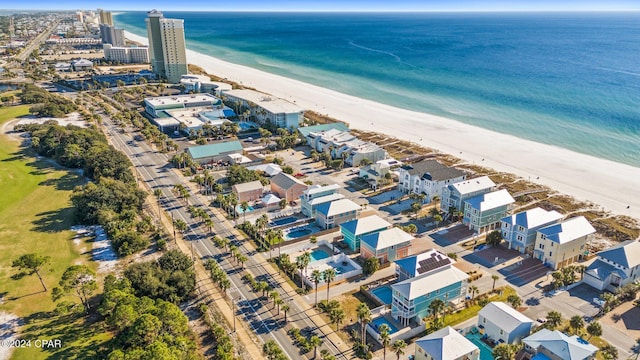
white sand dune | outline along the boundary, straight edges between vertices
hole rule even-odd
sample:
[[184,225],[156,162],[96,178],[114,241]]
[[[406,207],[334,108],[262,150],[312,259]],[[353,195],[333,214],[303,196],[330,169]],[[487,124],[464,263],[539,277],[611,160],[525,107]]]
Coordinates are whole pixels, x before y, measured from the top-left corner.
[[[579,199],[593,202],[612,212],[640,218],[640,168],[594,157],[558,147],[535,142],[465,124],[458,121],[428,114],[402,109],[347,95],[328,89],[243,66],[223,61],[188,49],[187,55],[189,63],[196,64],[212,74],[294,102],[302,107],[348,122],[351,128],[375,131],[423,145],[458,157],[465,161],[507,172],[512,173]],[[146,38],[127,32],[126,36],[135,41],[147,44]]]

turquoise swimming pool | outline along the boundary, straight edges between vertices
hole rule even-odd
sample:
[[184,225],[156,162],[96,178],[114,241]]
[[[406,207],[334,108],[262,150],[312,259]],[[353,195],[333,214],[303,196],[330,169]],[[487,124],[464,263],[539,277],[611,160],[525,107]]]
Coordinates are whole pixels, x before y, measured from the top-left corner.
[[[239,214],[243,214],[244,212],[241,206],[239,204],[236,208],[236,213]],[[249,205],[246,211],[247,213],[252,211],[255,209],[250,205]]]
[[317,249],[310,253],[311,261],[309,262],[312,262],[328,258],[330,255],[328,252],[322,249]]
[[389,332],[389,336],[390,335],[397,332],[399,330],[394,325],[385,318],[382,316],[372,320],[373,327],[375,328],[377,333],[379,333],[378,329],[380,325],[385,324],[390,328]]
[[481,340],[480,338],[482,335],[478,333],[469,333],[464,336],[477,346],[480,350],[480,360],[494,360],[492,353],[492,348]]
[[392,303],[392,291],[390,287],[388,286],[384,286],[371,290],[370,292],[376,297],[384,303],[384,304],[389,305]]

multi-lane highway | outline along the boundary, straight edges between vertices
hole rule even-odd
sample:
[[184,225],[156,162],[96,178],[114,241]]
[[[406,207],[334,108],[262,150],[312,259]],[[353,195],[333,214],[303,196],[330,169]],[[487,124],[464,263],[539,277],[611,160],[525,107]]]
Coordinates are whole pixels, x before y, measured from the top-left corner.
[[[241,278],[243,273],[238,265],[232,262],[229,256],[215,246],[208,235],[208,228],[191,218],[184,201],[177,198],[172,192],[173,186],[184,181],[172,168],[168,163],[168,156],[154,151],[146,143],[133,140],[133,134],[120,133],[115,125],[105,116],[103,123],[109,133],[114,146],[125,153],[132,161],[140,178],[152,189],[160,189],[163,195],[161,203],[165,211],[169,212],[174,218],[183,220],[189,225],[184,235],[185,240],[191,243],[195,253],[202,259],[214,259],[226,270],[233,285],[229,292],[237,305],[238,314],[254,331],[262,341],[275,340],[290,359],[300,357],[299,349],[294,345],[284,329],[284,323],[281,316],[277,316],[272,301],[268,304],[250,289]],[[282,299],[291,307],[287,319],[301,330],[315,333],[324,340],[323,348],[327,349],[339,359],[348,359],[350,355],[342,354],[326,335],[316,325],[314,320],[294,300],[295,292],[287,293],[280,284],[284,280],[275,278],[264,267],[264,258],[248,247],[233,235],[228,220],[216,221],[213,230],[219,236],[229,238],[231,243],[236,246],[249,257],[249,261],[245,265],[245,269],[251,272],[257,281],[267,281],[274,289],[279,291]],[[212,218],[216,219],[215,215],[197,194],[192,194],[189,204],[207,209]]]

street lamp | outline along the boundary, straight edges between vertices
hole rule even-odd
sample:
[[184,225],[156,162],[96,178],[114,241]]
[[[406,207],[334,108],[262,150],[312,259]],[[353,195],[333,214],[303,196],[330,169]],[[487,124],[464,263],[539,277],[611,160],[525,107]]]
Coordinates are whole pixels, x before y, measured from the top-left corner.
[[176,235],[176,228],[175,224],[174,215],[172,211],[171,213],[171,217],[173,229],[173,232],[174,242],[177,242]]

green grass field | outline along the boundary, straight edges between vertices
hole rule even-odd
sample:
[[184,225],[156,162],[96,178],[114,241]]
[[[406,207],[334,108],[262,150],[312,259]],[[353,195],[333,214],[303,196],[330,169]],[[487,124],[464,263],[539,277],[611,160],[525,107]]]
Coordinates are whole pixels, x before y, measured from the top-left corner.
[[[51,317],[48,313],[55,308],[49,292],[44,292],[36,276],[30,276],[15,280],[10,277],[18,272],[11,267],[11,262],[22,254],[34,253],[51,256],[51,262],[43,271],[43,278],[49,290],[56,285],[65,269],[71,264],[84,263],[95,269],[97,265],[89,260],[91,245],[82,241],[78,246],[71,240],[75,234],[69,230],[73,223],[73,212],[70,201],[72,188],[83,183],[83,178],[71,172],[57,169],[52,161],[36,159],[30,149],[21,149],[19,142],[5,135],[0,136],[0,312],[7,312],[23,318],[25,325],[22,329],[22,337],[36,339],[63,339],[63,347],[73,347],[74,339],[85,343],[95,340],[102,343],[108,337],[102,330],[90,325],[83,325],[84,319]],[[68,358],[70,349],[52,349],[49,351],[33,348],[16,350],[13,359],[44,359],[64,350],[66,355],[59,358]],[[9,120],[28,114],[28,106],[0,107],[0,126]]]

